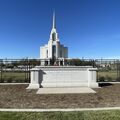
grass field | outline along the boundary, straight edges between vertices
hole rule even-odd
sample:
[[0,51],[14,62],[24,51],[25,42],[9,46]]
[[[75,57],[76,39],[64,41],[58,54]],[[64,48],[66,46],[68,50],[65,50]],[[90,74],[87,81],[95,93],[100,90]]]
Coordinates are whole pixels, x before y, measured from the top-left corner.
[[0,112],[0,120],[120,120],[120,110],[112,110],[110,111],[90,111],[74,112]]
[[99,78],[104,77],[105,80],[110,81],[116,80],[117,76],[117,71],[109,70],[111,71],[98,71],[98,79],[101,79]]
[[[29,77],[29,73],[21,72],[17,71],[19,72],[15,71],[16,72],[13,71],[11,72],[2,72],[2,80],[9,82],[18,82],[16,81],[21,82],[25,80],[25,78],[28,78]],[[1,72],[0,74],[0,79],[1,77]]]
[[[13,71],[11,72],[3,72],[2,75],[2,79],[8,82],[13,82],[11,81],[15,82],[13,81],[19,82],[17,81],[21,82],[24,82],[26,76],[28,78],[29,77],[29,73],[26,74],[23,70],[22,72],[16,71],[15,72]],[[100,81],[106,81],[104,80],[109,81],[115,81],[117,77],[117,71],[110,70],[112,71],[98,71],[98,78],[97,76],[99,82]],[[0,79],[1,77],[1,72],[0,74]]]

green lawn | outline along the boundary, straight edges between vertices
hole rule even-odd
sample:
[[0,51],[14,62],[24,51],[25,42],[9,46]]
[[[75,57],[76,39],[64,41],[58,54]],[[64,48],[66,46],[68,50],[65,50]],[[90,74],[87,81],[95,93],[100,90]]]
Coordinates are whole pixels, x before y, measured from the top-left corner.
[[[25,78],[29,77],[29,72],[27,75],[25,72],[21,72],[17,71],[19,72],[15,71],[17,72],[11,71],[13,72],[2,72],[2,80],[10,82],[14,81],[12,82],[17,81],[15,82],[20,81],[21,81],[21,82],[25,80]],[[0,74],[0,79],[1,77],[1,72]]]
[[102,77],[106,78],[104,79],[109,81],[116,80],[117,76],[117,71],[116,71],[110,70],[112,71],[98,71],[98,79],[100,79]]
[[112,110],[110,111],[91,111],[75,112],[0,112],[0,120],[120,120],[120,110]]
[[[13,81],[17,81],[15,82],[20,81],[21,81],[21,82],[25,80],[25,76],[27,79],[29,77],[29,73],[27,74],[26,75],[24,71],[21,72],[17,71],[14,72],[14,71],[10,72],[3,72],[2,75],[2,79],[9,82]],[[101,78],[105,80],[111,81],[116,80],[117,76],[117,71],[109,70],[111,71],[98,71],[98,80],[102,79]],[[1,77],[1,72],[0,74],[0,79]]]

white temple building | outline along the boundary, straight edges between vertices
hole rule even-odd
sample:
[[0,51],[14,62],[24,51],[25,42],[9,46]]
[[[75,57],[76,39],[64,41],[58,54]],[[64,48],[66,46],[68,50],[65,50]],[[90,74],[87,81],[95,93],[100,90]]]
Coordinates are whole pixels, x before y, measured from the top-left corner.
[[58,34],[56,28],[56,27],[55,12],[54,14],[53,12],[53,24],[52,29],[50,34],[50,38],[49,39],[48,44],[45,45],[40,47],[40,58],[42,62],[41,61],[41,65],[50,65],[51,60],[55,60],[54,62],[57,64],[61,65],[61,61],[63,66],[64,64],[64,59],[67,58],[68,58],[68,48],[66,47],[62,44],[61,45],[59,39]]

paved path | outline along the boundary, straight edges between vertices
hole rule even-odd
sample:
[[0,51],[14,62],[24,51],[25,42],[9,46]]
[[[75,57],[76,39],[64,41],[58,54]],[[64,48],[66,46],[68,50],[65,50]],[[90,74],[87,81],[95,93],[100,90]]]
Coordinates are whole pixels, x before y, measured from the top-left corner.
[[62,94],[75,93],[96,93],[94,90],[88,87],[64,87],[66,88],[60,87],[62,88],[39,88],[39,91],[38,89],[37,94]]
[[58,109],[60,108],[56,109],[0,109],[0,111],[9,112],[64,112],[77,111],[94,111],[98,110],[96,111],[100,110],[98,111],[103,110],[120,110],[120,107],[106,107],[104,108],[75,108],[71,109],[73,108],[67,109]]

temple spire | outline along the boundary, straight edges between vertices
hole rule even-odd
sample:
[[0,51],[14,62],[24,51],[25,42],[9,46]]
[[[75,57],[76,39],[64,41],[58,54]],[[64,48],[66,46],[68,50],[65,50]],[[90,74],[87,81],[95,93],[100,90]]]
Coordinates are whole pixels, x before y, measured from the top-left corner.
[[53,13],[53,29],[57,28],[56,27],[55,22],[55,10]]

